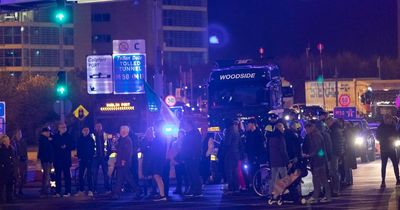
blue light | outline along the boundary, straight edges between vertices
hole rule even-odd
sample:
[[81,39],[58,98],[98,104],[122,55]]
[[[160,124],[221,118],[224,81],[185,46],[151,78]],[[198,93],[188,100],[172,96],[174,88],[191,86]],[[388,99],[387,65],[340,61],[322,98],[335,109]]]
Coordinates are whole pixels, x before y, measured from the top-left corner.
[[212,44],[219,44],[220,43],[218,37],[214,35],[209,38],[209,43]]
[[245,166],[243,166],[245,170],[246,170],[250,167],[246,164],[243,165]]
[[170,124],[167,124],[163,126],[163,131],[164,135],[171,136],[171,135],[174,136],[178,134],[179,129],[175,126]]

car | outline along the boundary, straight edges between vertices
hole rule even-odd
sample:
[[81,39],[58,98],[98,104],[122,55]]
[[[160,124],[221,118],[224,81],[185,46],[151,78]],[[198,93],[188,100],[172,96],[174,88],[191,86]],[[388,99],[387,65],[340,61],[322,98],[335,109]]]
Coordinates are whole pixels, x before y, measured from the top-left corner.
[[356,118],[352,119],[349,119],[345,121],[350,122],[361,129],[360,133],[357,134],[354,140],[355,147],[356,149],[356,153],[357,157],[360,157],[362,162],[366,162],[373,161],[376,159],[376,141],[377,143],[376,137],[373,131],[369,126],[367,122],[364,118]]

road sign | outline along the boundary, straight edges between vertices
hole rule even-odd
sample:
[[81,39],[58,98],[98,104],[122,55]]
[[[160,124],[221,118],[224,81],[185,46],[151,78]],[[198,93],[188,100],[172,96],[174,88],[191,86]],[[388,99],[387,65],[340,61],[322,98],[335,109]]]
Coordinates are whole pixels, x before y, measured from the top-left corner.
[[80,104],[77,108],[73,113],[73,114],[76,118],[80,120],[84,120],[89,114],[89,112],[81,105]]
[[335,107],[333,112],[334,118],[351,119],[353,119],[357,117],[357,112],[356,107]]
[[145,77],[146,69],[146,58],[145,54],[136,53],[134,54],[113,54],[114,78],[114,94],[141,94],[145,93],[144,86]]
[[124,54],[141,53],[145,53],[145,40],[139,39],[137,40],[113,40],[113,54]]
[[343,107],[348,107],[350,105],[351,101],[350,96],[346,94],[341,94],[339,97],[339,104]]
[[91,55],[86,57],[87,69],[87,88],[88,94],[109,94],[113,93],[113,82],[112,59],[112,55]]
[[5,107],[6,106],[5,102],[0,102],[0,117],[4,117],[4,119],[6,114]]
[[171,95],[167,95],[169,96],[166,96],[165,101],[166,104],[171,107],[176,105],[176,100],[175,96]]
[[[64,100],[64,114],[69,114],[71,112],[72,108],[72,104],[70,100]],[[62,101],[58,100],[54,102],[53,106],[53,110],[59,115],[61,114],[61,102]]]

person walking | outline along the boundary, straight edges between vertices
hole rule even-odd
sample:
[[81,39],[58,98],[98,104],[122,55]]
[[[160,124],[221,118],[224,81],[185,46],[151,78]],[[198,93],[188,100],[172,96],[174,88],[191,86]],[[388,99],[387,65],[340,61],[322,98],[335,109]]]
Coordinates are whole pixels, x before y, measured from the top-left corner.
[[231,194],[235,192],[238,192],[239,188],[238,183],[238,164],[240,157],[240,150],[239,146],[240,142],[239,123],[238,121],[232,121],[226,132],[223,145],[225,154],[224,165],[226,177],[228,185],[228,188],[225,194]]
[[[269,193],[271,196],[275,185],[278,180],[283,178],[283,177],[287,176],[287,167],[289,163],[289,161],[286,144],[285,135],[284,136],[285,131],[284,124],[282,123],[278,123],[275,125],[275,129],[276,128],[274,132],[270,137],[269,144],[270,152],[269,157],[270,155],[271,177],[271,181],[269,187]],[[278,195],[274,195],[275,198]]]
[[[327,172],[326,167],[327,169],[327,160],[326,153],[323,148],[323,137],[316,127],[315,122],[310,122],[305,126],[306,130],[306,140],[309,145],[309,150],[304,155],[311,158],[311,171],[313,176],[312,183],[313,181],[314,191],[312,197],[307,200],[307,203],[311,204],[319,202],[324,203],[331,202],[331,189],[328,181]],[[322,186],[325,191],[325,197],[319,200],[321,189]]]
[[0,191],[0,203],[6,202],[7,203],[11,203],[13,199],[13,189],[12,189],[16,174],[16,167],[15,165],[16,161],[16,157],[14,148],[11,146],[11,142],[9,137],[6,135],[4,135],[0,137]]
[[167,139],[165,135],[163,133],[163,129],[164,121],[160,120],[154,123],[154,138],[151,144],[150,151],[149,150],[150,155],[151,165],[151,172],[153,173],[153,177],[157,185],[159,191],[159,195],[158,197],[153,200],[155,201],[166,201],[167,199],[165,192],[165,188],[164,183],[162,177],[164,170],[164,166],[166,161],[167,143]]
[[339,165],[339,161],[344,155],[344,147],[345,141],[344,136],[344,132],[343,128],[338,120],[333,119],[331,116],[326,119],[326,123],[329,129],[330,134],[331,138],[332,148],[332,154],[330,158],[329,167],[329,172],[330,176],[332,179],[332,184],[333,196],[339,196],[340,194],[340,182]]
[[110,186],[109,178],[108,173],[108,162],[109,156],[111,153],[112,142],[109,139],[109,134],[107,134],[104,130],[103,132],[103,127],[101,123],[100,124],[99,122],[95,124],[95,130],[93,136],[95,144],[95,153],[93,161],[93,187],[94,193],[98,193],[98,172],[100,168],[101,167],[103,178],[104,188],[107,193],[109,193],[111,189]]
[[50,176],[52,165],[54,158],[54,150],[52,144],[52,140],[53,140],[51,136],[50,129],[47,127],[43,127],[45,128],[42,128],[39,140],[38,156],[37,157],[40,161],[43,172],[42,177],[42,182],[41,193],[40,191],[41,196],[47,196],[49,192],[49,188]]
[[[188,179],[187,174],[185,168],[185,164],[182,157],[182,147],[183,143],[186,133],[182,128],[181,130],[179,130],[177,139],[174,143],[173,146],[173,150],[175,155],[173,159],[174,169],[175,167],[176,181],[177,183],[175,191],[172,193],[182,195],[184,192],[187,193],[189,188],[188,183]],[[185,184],[185,191],[182,191],[183,183]]]
[[393,117],[387,113],[383,118],[383,122],[378,126],[377,131],[377,138],[380,143],[381,157],[381,176],[382,180],[381,185],[381,189],[386,187],[385,177],[386,179],[386,168],[389,157],[392,162],[393,167],[395,176],[397,181],[396,180],[396,185],[400,185],[398,159],[396,155],[396,150],[394,146],[395,139],[399,137],[398,131],[396,130],[396,126],[393,121]]
[[112,192],[112,199],[119,199],[122,189],[124,183],[127,182],[132,188],[135,193],[139,192],[138,191],[138,187],[136,182],[134,181],[133,174],[130,170],[132,165],[133,145],[132,139],[129,136],[130,128],[126,125],[122,125],[120,128],[120,138],[118,139],[117,152],[117,157],[115,165],[117,172],[117,181],[115,186]]
[[71,152],[74,148],[74,144],[73,139],[71,135],[67,133],[67,127],[65,123],[59,123],[58,128],[58,133],[54,137],[53,143],[54,151],[54,163],[56,178],[56,192],[55,197],[62,197],[61,191],[62,187],[62,175],[65,183],[65,192],[64,197],[71,197],[71,178],[70,169],[72,165]]
[[187,132],[184,138],[182,148],[183,156],[186,166],[186,171],[188,178],[189,186],[189,190],[186,196],[193,197],[197,197],[202,196],[202,191],[200,171],[200,167],[202,144],[202,138],[200,133],[192,121],[184,120],[182,124],[183,129]]
[[77,154],[79,161],[79,192],[75,195],[78,196],[82,196],[86,193],[84,193],[85,188],[84,187],[85,182],[84,179],[85,171],[86,173],[86,177],[88,188],[88,196],[92,197],[93,196],[92,167],[93,159],[95,152],[95,146],[94,139],[89,135],[90,131],[90,129],[86,126],[82,129],[82,133],[77,142]]
[[17,160],[16,158],[17,166],[16,164],[17,170],[17,176],[16,185],[14,190],[16,195],[21,196],[23,195],[22,189],[26,183],[28,164],[28,152],[27,143],[25,138],[23,138],[21,129],[17,129],[13,137],[13,141],[15,145],[16,154]]

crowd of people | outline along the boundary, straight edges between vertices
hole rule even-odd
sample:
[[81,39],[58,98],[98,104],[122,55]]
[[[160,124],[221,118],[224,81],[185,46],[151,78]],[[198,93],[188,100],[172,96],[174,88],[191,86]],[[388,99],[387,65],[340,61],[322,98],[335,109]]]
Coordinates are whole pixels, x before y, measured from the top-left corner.
[[[330,202],[333,197],[340,196],[343,186],[353,185],[352,170],[357,168],[354,140],[361,130],[358,125],[329,117],[327,113],[321,113],[318,120],[301,121],[280,119],[275,115],[271,115],[267,124],[261,126],[255,118],[243,122],[236,120],[229,121],[223,133],[223,140],[217,144],[213,135],[207,135],[205,139],[192,121],[182,120],[177,137],[170,136],[163,131],[165,123],[161,120],[155,122],[140,139],[134,136],[127,125],[121,125],[118,135],[111,135],[105,132],[101,123],[96,123],[92,133],[88,126],[84,126],[78,139],[74,140],[67,130],[65,122],[58,124],[57,131],[53,134],[48,127],[42,128],[39,139],[38,158],[42,168],[42,186],[40,192],[41,196],[68,197],[72,196],[71,181],[72,151],[76,149],[79,162],[78,175],[79,184],[75,196],[93,196],[100,191],[98,179],[100,167],[103,179],[103,192],[113,199],[119,199],[122,192],[127,191],[133,192],[137,198],[149,197],[155,201],[167,201],[170,190],[170,170],[174,167],[176,187],[173,193],[189,197],[203,197],[203,185],[209,181],[211,173],[210,167],[211,156],[217,157],[222,181],[227,184],[223,194],[229,195],[252,189],[253,176],[261,164],[268,163],[271,170],[271,178],[269,186],[269,193],[272,198],[276,182],[286,176],[295,162],[305,158],[309,159],[314,189],[307,203]],[[26,141],[22,136],[21,130],[17,130],[13,138],[3,135],[0,139],[0,183],[2,200],[9,202],[16,196],[23,194],[23,188],[26,181],[28,155]],[[386,187],[385,180],[386,165],[389,157],[393,163],[398,186],[400,185],[397,150],[392,145],[399,132],[392,116],[386,115],[377,132],[377,137],[380,141],[382,162],[382,187]],[[50,189],[50,180],[54,167],[55,190]],[[115,183],[111,184],[114,176]],[[64,192],[62,188],[64,182]]]

